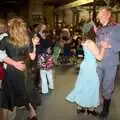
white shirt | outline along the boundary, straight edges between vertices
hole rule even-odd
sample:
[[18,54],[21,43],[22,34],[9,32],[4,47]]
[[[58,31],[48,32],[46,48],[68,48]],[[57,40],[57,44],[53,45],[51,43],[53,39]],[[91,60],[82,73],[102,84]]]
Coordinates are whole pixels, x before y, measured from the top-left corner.
[[[6,51],[0,50],[0,62],[3,62],[4,60],[7,56]],[[1,40],[5,37],[9,35],[6,33],[2,33],[4,34],[0,34],[0,40]]]

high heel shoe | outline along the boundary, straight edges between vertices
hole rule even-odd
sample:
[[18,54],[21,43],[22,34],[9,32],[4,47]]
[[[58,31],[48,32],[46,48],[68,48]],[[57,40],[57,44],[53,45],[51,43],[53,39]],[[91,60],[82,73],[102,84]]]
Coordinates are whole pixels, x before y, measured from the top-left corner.
[[77,110],[76,110],[78,114],[80,113],[84,113],[85,111],[85,109],[83,108],[79,108],[81,109],[77,108]]
[[27,120],[38,120],[37,117],[38,116],[33,116],[31,119],[29,116]]
[[94,111],[90,110],[87,110],[88,115],[89,114],[92,114],[94,116],[98,116],[99,114],[97,111],[93,110]]

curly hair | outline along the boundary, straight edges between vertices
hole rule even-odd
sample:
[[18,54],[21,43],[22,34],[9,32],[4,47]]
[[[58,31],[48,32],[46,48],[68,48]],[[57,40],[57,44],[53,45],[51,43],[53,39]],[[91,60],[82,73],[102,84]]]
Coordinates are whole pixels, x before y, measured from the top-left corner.
[[9,42],[13,44],[15,46],[19,47],[23,47],[29,44],[30,42],[28,33],[27,26],[23,19],[18,17],[14,18],[13,18],[8,21],[8,23],[9,37],[10,37]]

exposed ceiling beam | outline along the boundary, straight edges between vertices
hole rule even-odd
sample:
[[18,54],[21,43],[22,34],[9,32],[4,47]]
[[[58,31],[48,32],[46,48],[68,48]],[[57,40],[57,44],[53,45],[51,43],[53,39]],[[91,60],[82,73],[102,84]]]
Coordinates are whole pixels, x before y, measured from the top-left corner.
[[77,1],[75,0],[44,0],[44,5],[51,5],[56,7],[70,3],[74,1]]
[[74,2],[72,2],[63,6],[57,8],[60,9],[66,9],[80,6],[81,5],[88,4],[86,3],[91,3],[95,0],[77,0]]

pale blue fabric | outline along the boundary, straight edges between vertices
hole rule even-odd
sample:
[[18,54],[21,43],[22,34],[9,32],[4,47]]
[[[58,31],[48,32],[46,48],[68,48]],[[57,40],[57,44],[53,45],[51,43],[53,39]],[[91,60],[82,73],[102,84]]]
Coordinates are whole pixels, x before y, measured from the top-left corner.
[[86,46],[83,46],[84,53],[85,57],[84,55],[84,60],[82,62],[80,66],[80,70],[74,87],[72,91],[70,92],[66,98],[66,100],[70,101],[71,102],[75,103],[83,107],[97,107],[99,104],[99,81],[98,76],[96,71],[96,67],[97,65],[96,60],[94,56],[92,54],[88,49]]

